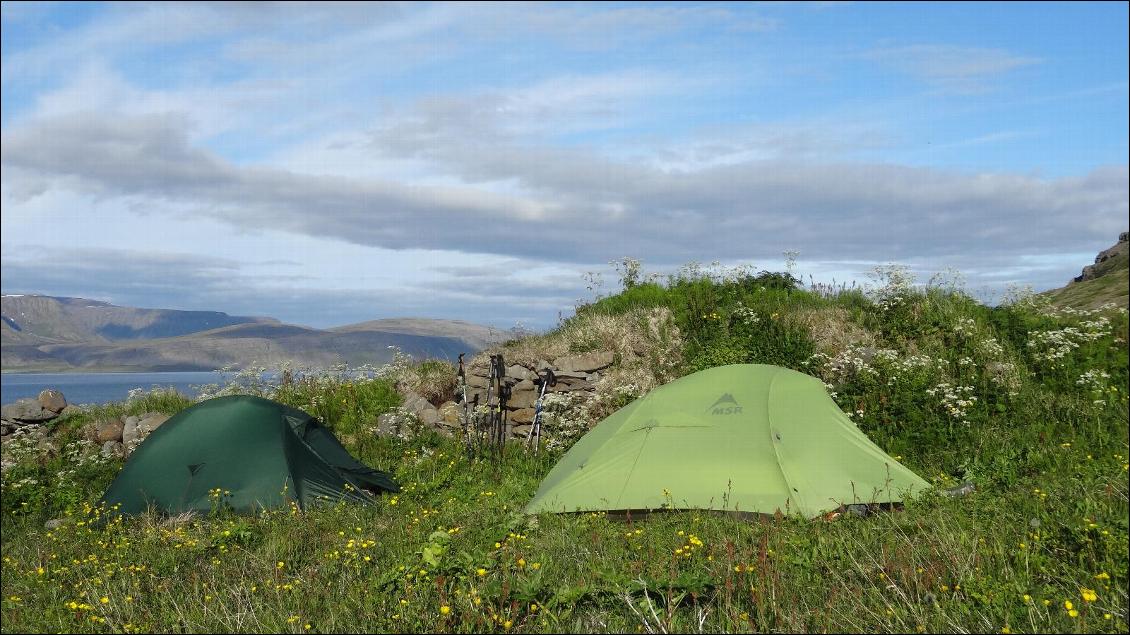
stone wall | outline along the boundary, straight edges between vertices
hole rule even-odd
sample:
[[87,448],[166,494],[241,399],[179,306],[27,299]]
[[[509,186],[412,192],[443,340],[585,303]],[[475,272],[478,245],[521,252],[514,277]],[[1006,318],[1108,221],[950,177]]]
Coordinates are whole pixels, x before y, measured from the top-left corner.
[[[556,385],[546,386],[546,394],[582,391],[589,393],[595,391],[597,383],[614,361],[614,353],[610,351],[596,351],[561,356],[552,360],[540,360],[536,365],[507,363],[503,382],[511,387],[511,395],[506,404],[507,436],[524,438],[529,434],[536,412],[536,405],[540,392],[539,377],[545,378],[547,368],[556,376]],[[415,416],[420,423],[451,434],[461,428],[464,405],[450,400],[436,406],[417,394],[404,394],[404,409]],[[473,359],[466,369],[467,399],[470,404],[486,406],[489,381],[489,355],[482,354]],[[378,429],[381,434],[395,434],[395,415],[382,416]],[[491,402],[495,400],[496,390],[491,390]]]

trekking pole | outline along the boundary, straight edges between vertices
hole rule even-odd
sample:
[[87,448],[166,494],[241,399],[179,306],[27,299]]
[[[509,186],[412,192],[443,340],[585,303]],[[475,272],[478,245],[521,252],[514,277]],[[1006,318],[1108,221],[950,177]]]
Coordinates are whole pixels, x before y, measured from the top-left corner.
[[491,428],[493,450],[499,454],[502,432],[502,409],[504,397],[504,392],[509,393],[508,386],[504,385],[505,368],[502,354],[495,355],[494,378],[496,382],[496,400],[495,409],[492,413],[492,430]]
[[503,383],[500,392],[500,397],[498,415],[497,441],[496,445],[498,457],[501,459],[504,453],[507,434],[507,424],[508,412],[505,408],[508,401],[511,395],[511,386],[507,383]]
[[463,424],[462,426],[464,438],[464,443],[470,459],[471,451],[471,423],[469,403],[467,397],[467,386],[464,359],[465,352],[458,355],[458,377],[460,381],[462,394],[462,400],[464,408]]
[[535,455],[537,454],[540,446],[541,426],[541,415],[543,407],[543,400],[548,386],[556,386],[556,377],[551,368],[544,368],[546,375],[544,379],[539,376],[539,381],[541,384],[540,394],[536,404],[535,416],[531,428],[530,434],[527,439],[527,449],[531,441],[533,442]]
[[[475,433],[477,450],[481,455],[483,448],[486,435],[493,420],[492,397],[496,372],[496,356],[491,354],[488,375],[488,383],[485,404],[488,409],[487,421],[485,425],[477,425]],[[481,423],[478,416],[476,417],[477,423]]]

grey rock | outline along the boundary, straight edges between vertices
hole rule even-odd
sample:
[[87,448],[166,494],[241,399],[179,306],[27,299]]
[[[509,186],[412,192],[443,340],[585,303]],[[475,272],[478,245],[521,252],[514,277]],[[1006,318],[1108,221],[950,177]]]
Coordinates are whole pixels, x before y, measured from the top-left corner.
[[102,445],[101,452],[102,456],[107,457],[116,455],[121,456],[123,445],[118,441],[107,441]]
[[171,418],[168,414],[154,412],[156,413],[147,413],[139,417],[138,428],[140,430],[151,432],[159,427]]
[[0,410],[0,418],[12,421],[17,421],[26,423],[47,421],[58,416],[56,412],[43,408],[37,399],[26,398],[19,400],[15,403],[3,406]]
[[949,497],[961,497],[973,493],[976,489],[974,484],[970,482],[965,482],[953,488],[940,491],[942,494]]
[[39,393],[37,400],[41,407],[57,414],[62,412],[68,404],[62,392],[52,389],[45,389]]
[[439,412],[433,407],[429,407],[418,411],[418,415],[419,419],[422,424],[428,426],[434,426],[439,420]]
[[489,381],[487,377],[474,375],[467,375],[466,381],[468,387],[481,388],[485,389],[487,386]]
[[572,379],[560,380],[551,390],[554,392],[566,392],[590,390],[594,390],[595,388],[593,384],[587,381]]
[[44,528],[48,530],[53,530],[57,529],[67,522],[65,518],[55,518],[49,520],[44,523]]
[[395,424],[394,426],[395,416],[393,413],[386,413],[379,416],[377,420],[377,435],[388,436],[396,434]]
[[0,421],[0,436],[7,436],[15,432],[19,427],[16,423],[5,420]]
[[124,445],[128,446],[139,437],[138,428],[138,418],[135,416],[131,416],[126,418],[124,423],[121,438]]
[[525,379],[516,383],[511,389],[515,391],[520,390],[538,390],[533,381]]
[[555,360],[556,366],[565,372],[574,371],[580,371],[589,372],[607,367],[613,363],[614,359],[614,353],[610,351],[596,351],[592,352],[565,356],[560,357]]
[[537,375],[523,366],[515,364],[509,366],[506,372],[507,376],[514,378],[520,381],[523,380],[533,380]]

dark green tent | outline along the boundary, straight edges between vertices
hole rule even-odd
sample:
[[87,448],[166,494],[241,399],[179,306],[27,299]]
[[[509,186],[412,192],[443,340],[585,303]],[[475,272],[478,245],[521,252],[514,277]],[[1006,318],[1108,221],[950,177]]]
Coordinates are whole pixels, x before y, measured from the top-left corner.
[[331,432],[309,414],[267,399],[238,395],[207,400],[182,411],[160,426],[136,449],[101,501],[125,514],[141,513],[150,508],[172,514],[188,511],[210,511],[215,501],[212,490],[220,489],[225,503],[237,511],[252,511],[284,505],[293,500],[302,507],[318,500],[372,502],[372,493],[400,490],[388,474],[369,468],[352,457]]

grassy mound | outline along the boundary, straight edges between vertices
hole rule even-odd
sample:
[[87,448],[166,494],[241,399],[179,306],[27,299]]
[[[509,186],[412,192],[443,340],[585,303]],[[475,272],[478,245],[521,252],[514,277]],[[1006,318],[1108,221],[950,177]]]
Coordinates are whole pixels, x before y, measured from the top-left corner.
[[[1034,299],[989,309],[953,287],[914,288],[899,269],[889,269],[874,292],[807,292],[786,274],[690,271],[661,284],[637,284],[583,308],[557,331],[507,345],[508,360],[598,349],[616,351],[617,365],[590,401],[558,403],[547,421],[547,435],[559,437],[551,452],[532,457],[514,443],[499,461],[466,457],[459,441],[424,431],[395,438],[375,436],[376,417],[397,407],[396,386],[447,386],[438,367],[397,365],[382,376],[359,378],[344,372],[307,375],[278,386],[247,385],[235,389],[265,394],[322,417],[362,461],[393,472],[405,490],[372,506],[334,505],[308,510],[282,509],[255,516],[232,516],[218,499],[213,514],[189,519],[138,518],[101,525],[94,503],[121,465],[81,441],[82,426],[109,413],[180,410],[188,401],[163,392],[62,421],[49,437],[5,443],[3,491],[2,629],[6,631],[543,632],[834,631],[933,632],[1041,631],[1124,632],[1128,629],[1127,311],[1058,310]],[[623,522],[600,514],[527,516],[519,512],[566,446],[597,417],[662,383],[702,368],[738,362],[779,364],[818,376],[862,429],[886,451],[940,487],[970,480],[977,490],[963,499],[926,495],[897,512],[824,521],[784,517],[749,520],[703,511],[666,512]],[[656,490],[678,495],[678,483],[656,483]],[[44,521],[62,517],[62,525],[45,530]]]

